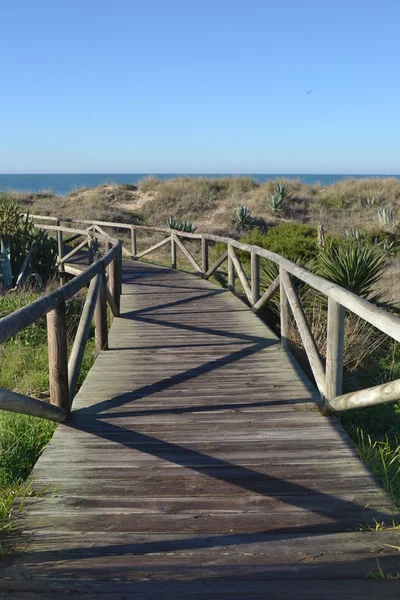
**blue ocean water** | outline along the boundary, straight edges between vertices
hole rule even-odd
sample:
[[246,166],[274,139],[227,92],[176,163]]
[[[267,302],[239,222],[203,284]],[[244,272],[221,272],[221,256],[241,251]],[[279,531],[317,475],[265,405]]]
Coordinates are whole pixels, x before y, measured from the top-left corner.
[[[147,174],[4,174],[0,174],[0,191],[13,190],[29,191],[36,192],[50,189],[55,195],[63,196],[77,188],[84,187],[94,187],[107,183],[126,183],[135,184],[142,179],[150,175]],[[246,174],[242,176],[251,177],[261,183],[279,178],[299,179],[306,184],[315,184],[319,182],[323,187],[341,180],[352,178],[377,177],[382,178],[393,177],[400,178],[400,175],[369,175],[317,174]],[[223,174],[183,174],[184,177],[203,177],[210,178],[228,176]],[[174,178],[182,175],[182,174],[150,174],[162,180]]]

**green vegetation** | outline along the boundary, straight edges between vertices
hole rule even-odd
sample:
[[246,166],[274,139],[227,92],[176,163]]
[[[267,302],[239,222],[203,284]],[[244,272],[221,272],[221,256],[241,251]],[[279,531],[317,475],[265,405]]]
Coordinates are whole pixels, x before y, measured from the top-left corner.
[[[0,411],[0,529],[6,525],[14,498],[32,493],[24,483],[43,448],[52,436],[55,426],[46,420]],[[44,317],[20,332],[1,347],[0,378],[2,387],[47,401],[49,396],[48,355],[46,324]],[[0,318],[39,298],[43,293],[22,290],[17,292],[10,292],[0,297]],[[67,303],[68,344],[71,349],[86,295],[81,293]],[[95,358],[95,348],[92,331],[91,338],[87,345],[79,381],[81,385]]]
[[21,286],[25,281],[32,279],[40,283],[54,275],[57,256],[57,245],[55,240],[49,237],[44,230],[35,229],[30,218],[21,214],[21,207],[18,201],[9,198],[4,194],[0,194],[0,238],[1,244],[0,267],[0,281],[3,289],[9,289],[14,285]]
[[243,205],[238,205],[233,212],[233,222],[238,232],[243,232],[248,230],[255,226],[255,220],[252,216],[250,211],[247,206]]
[[269,228],[265,233],[260,228],[256,228],[241,237],[242,242],[248,244],[256,245],[281,255],[295,262],[304,262],[316,257],[318,255],[317,236],[317,229],[312,226],[293,223],[282,223],[274,227]]
[[166,220],[164,225],[166,229],[171,229],[188,233],[194,233],[196,230],[196,226],[192,222],[188,221],[181,221],[175,217],[170,216]]

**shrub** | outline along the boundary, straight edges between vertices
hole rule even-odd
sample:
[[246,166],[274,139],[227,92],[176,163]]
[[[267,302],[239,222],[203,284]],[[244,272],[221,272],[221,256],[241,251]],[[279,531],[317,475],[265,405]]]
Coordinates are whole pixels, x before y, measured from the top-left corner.
[[317,256],[318,252],[317,241],[317,228],[307,225],[292,223],[282,223],[268,229],[267,233],[257,228],[241,237],[241,241],[248,244],[256,245],[269,250],[287,258],[295,262],[305,262]]
[[239,231],[245,231],[250,229],[255,225],[255,220],[252,216],[247,206],[243,205],[238,205],[240,206],[235,207],[233,215],[233,222]]

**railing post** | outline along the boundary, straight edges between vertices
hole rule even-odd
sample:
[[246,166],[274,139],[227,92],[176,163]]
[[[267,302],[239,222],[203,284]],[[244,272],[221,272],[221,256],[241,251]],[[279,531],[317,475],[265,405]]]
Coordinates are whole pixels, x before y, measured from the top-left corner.
[[326,391],[327,399],[330,400],[342,394],[343,378],[344,333],[345,317],[345,308],[336,301],[329,297],[328,302],[327,346],[326,359]]
[[[58,268],[60,273],[60,286],[64,285],[66,283],[66,279],[65,277],[61,275],[65,270],[64,264],[59,262],[63,257],[64,253],[63,240],[63,232],[61,231],[57,231],[57,235],[58,255],[58,260],[59,264]],[[56,224],[59,228],[60,224],[60,220],[58,219],[57,219]]]
[[176,269],[177,264],[176,255],[176,243],[173,234],[171,234],[171,264],[172,268]]
[[253,306],[260,298],[260,256],[253,251],[251,254],[251,282],[252,302]]
[[[58,256],[59,261],[63,256],[63,232],[59,230],[57,232]],[[57,227],[61,226],[60,225],[60,221],[58,218],[56,222]]]
[[203,273],[207,272],[209,268],[209,264],[208,245],[208,241],[203,235],[201,239],[202,260],[202,267]]
[[88,260],[90,266],[92,264],[94,259],[93,246],[93,239],[89,234],[88,239]]
[[[283,281],[283,277],[280,276],[280,320],[281,340],[281,345],[284,349],[288,349],[289,329],[289,304],[286,293]],[[280,275],[285,271],[281,266],[280,269]]]
[[235,291],[235,272],[230,250],[231,247],[229,243],[228,246],[228,285],[229,289],[233,292]]
[[69,412],[70,405],[69,400],[68,373],[67,338],[66,319],[66,305],[63,301],[59,306],[47,314],[48,349],[49,367],[50,399],[51,403]]
[[137,253],[137,245],[136,230],[134,226],[131,226],[131,249],[133,257],[135,257]]
[[95,341],[97,350],[100,351],[108,349],[108,332],[107,311],[106,288],[105,274],[103,270],[101,275],[102,279],[100,286],[100,289],[96,304],[94,316],[95,324]]
[[114,299],[119,314],[120,310],[121,281],[120,254],[119,252],[115,257],[113,261],[109,265],[109,289]]

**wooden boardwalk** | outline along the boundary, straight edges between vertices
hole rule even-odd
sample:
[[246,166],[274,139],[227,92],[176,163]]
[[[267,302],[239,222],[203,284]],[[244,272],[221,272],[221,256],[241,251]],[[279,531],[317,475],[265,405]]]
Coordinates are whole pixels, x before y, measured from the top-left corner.
[[29,600],[88,599],[272,598],[289,599],[383,598],[387,600],[400,598],[400,581],[375,581],[367,576],[381,568],[385,574],[400,571],[398,552],[389,545],[400,545],[397,532],[358,532],[360,525],[391,520],[394,506],[359,459],[354,447],[336,419],[321,416],[315,408],[317,393],[292,358],[285,353],[274,334],[235,296],[193,275],[140,263],[125,262],[121,317],[115,319],[110,332],[110,350],[100,354],[74,402],[74,411],[69,422],[60,426],[32,472],[34,489],[49,488],[45,498],[28,498],[16,523],[16,540],[23,551],[2,562],[0,597]]

